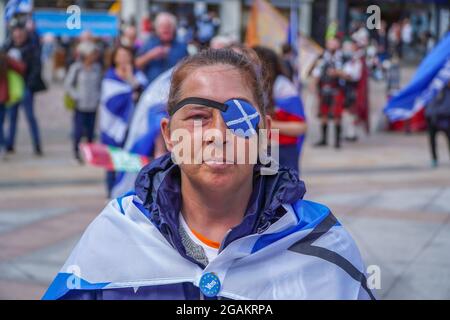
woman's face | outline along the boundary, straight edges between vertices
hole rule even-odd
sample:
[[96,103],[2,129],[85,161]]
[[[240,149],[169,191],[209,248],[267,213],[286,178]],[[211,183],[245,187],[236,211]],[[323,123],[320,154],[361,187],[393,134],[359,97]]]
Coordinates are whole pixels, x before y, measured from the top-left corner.
[[119,48],[116,53],[115,57],[114,58],[114,62],[117,68],[118,67],[122,67],[125,65],[132,64],[132,58],[130,52],[123,48]]
[[[169,151],[174,151],[179,146],[177,142],[170,139],[171,134],[182,131],[180,136],[188,135],[191,140],[190,144],[192,152],[188,156],[190,160],[189,164],[179,164],[182,174],[182,179],[189,179],[192,184],[201,189],[231,192],[237,190],[244,185],[248,185],[252,180],[254,162],[250,163],[247,156],[243,164],[242,158],[238,160],[238,154],[242,157],[242,146],[245,150],[245,154],[249,154],[249,139],[242,138],[228,132],[219,110],[203,106],[187,105],[177,111],[170,119],[164,119],[161,124],[164,140]],[[251,91],[246,84],[245,80],[236,68],[228,65],[203,66],[189,74],[184,80],[181,86],[180,101],[188,97],[199,97],[217,101],[222,103],[232,98],[240,98],[248,101],[259,110]],[[214,129],[215,134],[220,134],[224,139],[208,138],[206,132],[212,132],[207,129]],[[259,127],[268,127],[261,123],[267,119],[261,119]],[[227,148],[234,151],[227,155]],[[183,159],[186,159],[186,155],[183,150]],[[239,143],[241,149],[237,149]]]

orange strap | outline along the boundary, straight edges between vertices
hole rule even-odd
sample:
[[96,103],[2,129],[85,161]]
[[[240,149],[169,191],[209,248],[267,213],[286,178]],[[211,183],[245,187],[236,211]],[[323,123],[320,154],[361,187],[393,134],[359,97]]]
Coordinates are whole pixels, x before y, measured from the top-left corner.
[[207,238],[195,231],[196,230],[191,229],[192,233],[202,242],[206,245],[215,249],[219,249],[220,247],[220,243],[218,242],[213,241]]

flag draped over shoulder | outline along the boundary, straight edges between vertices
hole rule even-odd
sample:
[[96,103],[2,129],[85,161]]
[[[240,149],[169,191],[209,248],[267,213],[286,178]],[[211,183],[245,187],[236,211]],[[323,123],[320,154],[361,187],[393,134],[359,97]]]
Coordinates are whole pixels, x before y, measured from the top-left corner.
[[450,57],[450,31],[446,35],[428,55],[424,59],[419,66],[411,82],[388,102],[384,109],[384,111],[390,122],[403,121],[408,120],[416,116],[419,112],[423,112],[425,106],[429,99],[423,97],[431,97],[427,94],[423,95],[424,92],[432,92],[433,90],[427,88],[432,88],[438,80],[433,80],[439,72],[446,64]]
[[[131,153],[149,157],[153,155],[155,146],[155,142],[160,134],[160,123],[162,119],[167,116],[167,102],[170,88],[170,84],[173,68],[166,71],[150,83],[142,95],[138,103],[131,122],[127,138],[124,145],[124,149]],[[117,175],[112,192],[112,197],[118,197],[134,189],[134,183],[137,173],[135,172],[122,172]]]
[[254,0],[252,6],[247,29],[246,33],[245,44],[250,47],[257,45],[265,46],[279,52],[283,44],[287,42],[287,32],[289,25],[288,20],[269,3],[265,0]]

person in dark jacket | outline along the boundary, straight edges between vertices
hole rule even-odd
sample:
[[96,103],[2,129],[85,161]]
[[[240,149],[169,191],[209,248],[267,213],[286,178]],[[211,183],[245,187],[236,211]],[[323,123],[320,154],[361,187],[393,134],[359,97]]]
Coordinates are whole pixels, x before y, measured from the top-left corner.
[[[173,73],[168,101],[168,118],[161,120],[161,131],[169,152],[142,169],[137,178],[134,192],[112,200],[89,227],[45,294],[44,299],[324,299],[369,299],[373,297],[365,276],[365,268],[355,243],[342,226],[325,206],[304,200],[305,187],[293,169],[270,170],[260,162],[254,163],[247,156],[245,162],[239,162],[239,157],[249,152],[251,139],[269,135],[270,119],[265,112],[265,100],[259,65],[255,66],[253,60],[230,49],[210,49],[191,56],[178,65]],[[234,148],[238,143],[242,146],[239,156]],[[224,147],[230,148],[236,152],[222,153]],[[245,126],[252,127],[245,132],[236,130]],[[197,132],[201,129],[205,135]]]
[[11,41],[6,47],[8,55],[14,59],[22,62],[25,66],[25,72],[24,76],[25,84],[25,90],[24,97],[22,102],[11,107],[9,111],[10,128],[7,143],[7,152],[14,152],[16,131],[18,118],[18,112],[19,106],[23,107],[29,126],[31,133],[34,150],[35,155],[42,155],[42,150],[38,125],[34,111],[34,94],[45,89],[45,85],[41,77],[41,55],[39,46],[29,34],[25,27],[20,24],[15,24],[11,30]]
[[432,167],[438,167],[438,159],[436,143],[436,137],[438,132],[440,131],[444,132],[447,138],[448,145],[450,151],[450,82],[449,81],[445,87],[442,90],[427,106],[425,110],[425,115],[427,123],[429,136],[430,148],[432,159]]

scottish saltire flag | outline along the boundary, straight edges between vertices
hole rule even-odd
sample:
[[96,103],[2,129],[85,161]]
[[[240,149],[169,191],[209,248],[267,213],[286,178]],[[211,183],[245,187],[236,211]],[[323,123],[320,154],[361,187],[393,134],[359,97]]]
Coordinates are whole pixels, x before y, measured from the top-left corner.
[[264,231],[246,236],[233,241],[204,269],[197,264],[183,257],[166,239],[148,217],[150,213],[144,208],[141,199],[135,195],[129,195],[112,201],[90,225],[42,299],[49,300],[64,298],[75,291],[96,292],[89,298],[114,299],[186,299],[183,288],[187,285],[194,286],[193,291],[201,287],[201,278],[209,273],[214,273],[221,284],[216,296],[235,300],[308,299],[375,299],[367,281],[365,270],[358,248],[349,234],[337,220],[327,207],[310,201],[300,200],[293,204],[282,205],[287,212],[279,220]]
[[[160,123],[163,117],[167,117],[167,102],[170,88],[170,84],[173,68],[171,68],[151,82],[142,94],[140,99],[136,107],[134,114],[124,146],[124,149],[129,152],[149,157],[153,156],[155,142],[160,133]],[[134,184],[137,174],[134,172],[120,172],[116,178],[115,185],[112,190],[112,197],[118,197],[134,189]]]
[[31,0],[9,0],[6,4],[4,11],[5,18],[6,22],[9,22],[14,15],[18,14],[22,14],[29,13],[32,11],[33,7],[33,1]]
[[[410,119],[420,111],[424,109],[427,99],[422,95],[430,86],[434,86],[433,80],[438,73],[446,64],[450,56],[450,33],[449,31],[436,46],[424,59],[419,66],[413,78],[407,86],[391,99],[385,107],[384,111],[390,122],[400,121]],[[430,97],[427,93],[425,96]]]
[[[122,147],[125,142],[126,137],[133,112],[134,107],[133,96],[132,98],[133,90],[132,85],[118,77],[113,68],[110,68],[107,72],[102,82],[100,106],[100,126],[101,142],[107,145],[113,146]],[[143,87],[145,84],[145,76],[139,71],[134,74]]]
[[[296,121],[305,122],[306,120],[303,103],[298,91],[296,87],[287,77],[283,76],[278,76],[274,84],[273,95],[274,100],[276,109],[275,110],[275,119],[283,121]],[[298,136],[297,145],[300,151],[302,147],[304,139],[304,135],[303,135],[299,137]]]
[[244,100],[238,99],[231,99],[223,103],[228,106],[227,111],[222,111],[221,114],[226,125],[233,133],[244,138],[248,138],[252,136],[257,133],[257,128],[260,120],[260,116],[257,110],[248,102]]

